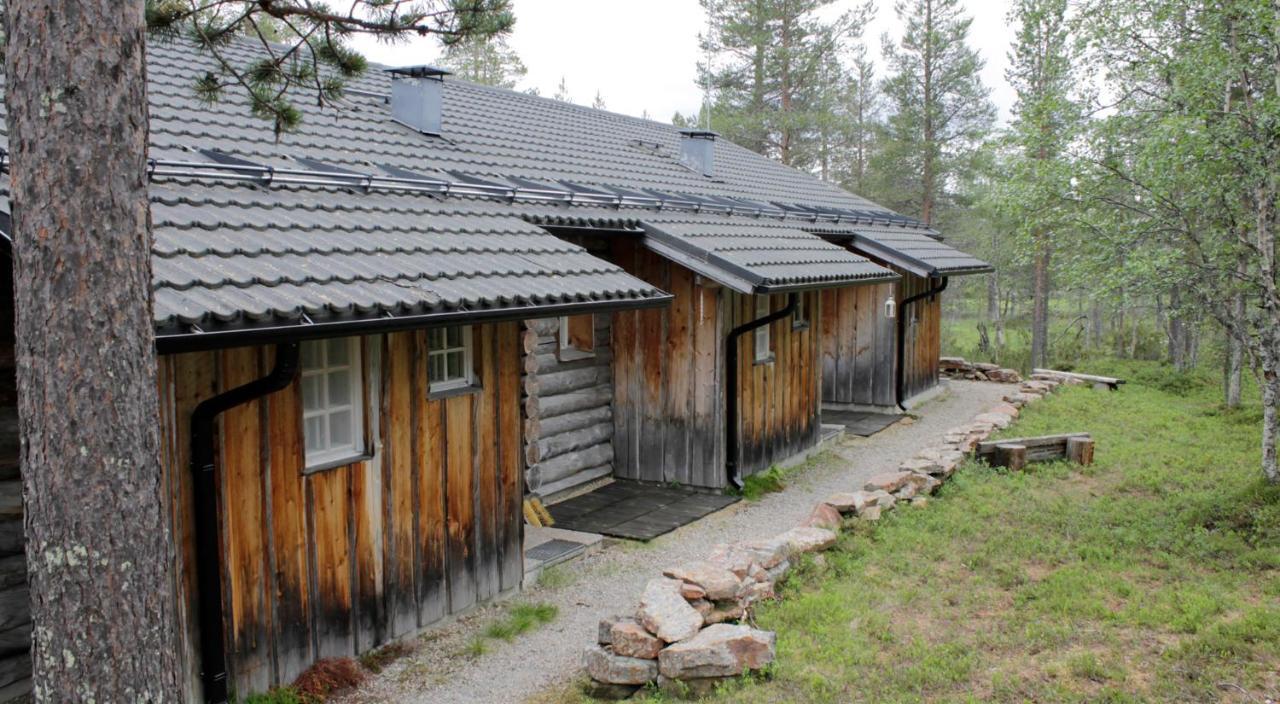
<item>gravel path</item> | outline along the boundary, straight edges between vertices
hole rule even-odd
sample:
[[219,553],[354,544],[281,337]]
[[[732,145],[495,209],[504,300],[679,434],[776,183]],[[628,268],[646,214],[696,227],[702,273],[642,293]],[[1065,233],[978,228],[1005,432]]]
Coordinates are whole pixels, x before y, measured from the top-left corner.
[[788,477],[786,490],[752,502],[742,502],[645,544],[613,543],[601,551],[560,567],[560,585],[534,588],[516,597],[522,601],[554,604],[560,610],[556,620],[509,643],[487,639],[488,652],[478,655],[467,650],[485,626],[500,615],[503,605],[485,607],[448,626],[424,634],[414,652],[393,663],[357,691],[341,699],[342,704],[369,704],[387,702],[429,704],[518,703],[546,688],[573,678],[579,672],[581,651],[593,641],[600,617],[633,609],[645,583],[671,564],[704,558],[716,543],[772,536],[802,521],[815,503],[833,492],[857,490],[866,477],[894,469],[918,450],[940,441],[943,433],[999,402],[1010,386],[953,380],[948,391],[915,410],[920,420],[899,423],[869,439],[846,438]]

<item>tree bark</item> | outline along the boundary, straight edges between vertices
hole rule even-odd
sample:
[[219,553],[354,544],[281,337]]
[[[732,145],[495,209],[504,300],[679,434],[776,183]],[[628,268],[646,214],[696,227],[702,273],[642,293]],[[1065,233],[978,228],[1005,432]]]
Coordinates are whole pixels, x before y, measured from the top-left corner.
[[[1241,404],[1242,398],[1243,371],[1245,364],[1245,345],[1238,331],[1232,328],[1226,328],[1228,347],[1225,363],[1224,400],[1227,408],[1238,408]],[[1232,317],[1237,321],[1244,321],[1247,312],[1246,301],[1243,291],[1238,291],[1231,299]],[[1242,282],[1248,275],[1248,258],[1241,257],[1237,263],[1237,274]]]
[[1037,237],[1037,255],[1034,266],[1033,312],[1031,357],[1032,367],[1048,367],[1048,328],[1050,283],[1049,276],[1050,254],[1047,234],[1039,233]]
[[16,351],[27,552],[32,602],[34,695],[38,702],[169,702],[179,700],[172,546],[162,499],[155,356],[151,309],[150,241],[146,173],[147,120],[143,0],[9,0],[7,7],[7,98],[15,246]]
[[1270,350],[1264,350],[1262,364],[1263,370],[1262,379],[1263,411],[1262,466],[1264,477],[1271,484],[1280,484],[1280,468],[1277,464],[1277,441],[1280,436],[1280,411],[1277,407],[1280,402],[1280,366],[1277,362],[1277,351],[1273,345]]

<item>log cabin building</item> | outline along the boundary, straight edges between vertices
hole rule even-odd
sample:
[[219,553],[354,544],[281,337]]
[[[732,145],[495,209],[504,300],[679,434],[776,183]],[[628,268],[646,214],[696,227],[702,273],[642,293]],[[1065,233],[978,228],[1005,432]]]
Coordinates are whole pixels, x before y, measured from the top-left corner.
[[[300,101],[302,124],[277,138],[234,91],[212,106],[197,99],[192,86],[215,63],[181,42],[148,47],[154,302],[166,500],[170,511],[187,701],[215,702],[289,682],[319,658],[359,655],[519,588],[523,573],[521,501],[530,489],[545,496],[608,477],[721,489],[817,442],[831,341],[845,330],[828,326],[825,309],[849,297],[877,301],[916,272],[866,244],[895,248],[880,228],[934,234],[905,217],[705,133],[455,80],[430,67],[372,71],[351,83],[345,97],[323,108]],[[0,560],[18,565],[0,584],[0,702],[29,690],[29,615],[23,575],[15,424],[4,414],[0,437]],[[0,412],[13,410],[12,330],[4,328],[0,341]],[[10,277],[0,298],[0,324],[14,319]],[[249,65],[255,48],[228,46],[223,55]]]

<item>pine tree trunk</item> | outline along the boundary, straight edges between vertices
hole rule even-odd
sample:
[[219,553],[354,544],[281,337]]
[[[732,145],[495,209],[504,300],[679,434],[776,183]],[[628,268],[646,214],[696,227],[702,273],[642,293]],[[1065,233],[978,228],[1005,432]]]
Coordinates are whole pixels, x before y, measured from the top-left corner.
[[151,310],[150,234],[145,165],[147,123],[143,0],[8,0],[6,22],[6,83],[15,245],[16,352],[28,569],[32,596],[34,693],[38,702],[173,702],[180,696],[175,652],[176,614],[172,586],[173,552],[162,500],[155,357]]
[[1042,233],[1037,236],[1038,244],[1038,252],[1034,266],[1033,311],[1031,359],[1032,367],[1048,367],[1048,329],[1050,281],[1049,276],[1050,253],[1046,240],[1047,236]]

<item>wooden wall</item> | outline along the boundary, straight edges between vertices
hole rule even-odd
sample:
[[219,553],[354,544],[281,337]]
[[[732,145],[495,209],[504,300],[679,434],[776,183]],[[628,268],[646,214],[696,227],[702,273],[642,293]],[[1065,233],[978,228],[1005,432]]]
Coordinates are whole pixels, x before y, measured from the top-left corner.
[[[797,328],[790,317],[771,323],[771,345],[775,360],[770,363],[755,363],[753,333],[740,337],[739,362],[739,465],[742,476],[753,474],[816,444],[820,437],[820,372],[818,359],[820,331],[818,325],[820,305],[818,292],[804,292],[808,308],[814,319],[809,325]],[[725,337],[732,328],[757,317],[755,297],[724,291],[726,303]],[[778,310],[786,305],[787,295],[772,295],[771,310]]]
[[[940,332],[941,328],[941,295],[919,300],[900,313],[905,314],[907,326],[904,337],[903,375],[904,379],[904,401],[931,389],[939,383]],[[930,290],[931,285],[928,279],[899,271],[904,277],[896,283],[896,299],[900,304],[910,296]]]
[[[365,360],[370,459],[304,475],[300,384],[222,415],[219,445],[219,510],[223,551],[224,618],[233,689],[242,694],[289,682],[319,657],[356,655],[518,587],[522,577],[519,323],[476,326],[475,362],[483,391],[428,400],[424,330],[365,338]],[[181,570],[178,589],[184,609],[186,679],[199,689],[191,484],[188,466],[190,413],[200,400],[269,372],[273,350],[259,347],[161,357],[160,376],[165,433],[165,462]]]
[[890,406],[895,405],[896,331],[895,320],[884,317],[885,302],[894,291],[895,284],[891,282],[824,290],[821,294],[822,393],[824,403],[837,405]]
[[613,322],[615,454],[615,476],[620,478],[715,488],[724,487],[723,324],[721,288],[629,241],[617,241],[612,259],[630,273],[675,295],[669,307],[615,313]]
[[[730,328],[756,317],[754,297],[733,293],[628,241],[618,241],[611,258],[630,273],[675,295],[670,307],[614,314],[613,336],[615,393],[614,427],[615,477],[720,489],[725,487],[725,342]],[[750,334],[740,340],[739,360],[740,438],[739,460],[743,476],[759,471],[816,443],[819,435],[818,329],[811,327],[793,330],[791,318],[772,324],[772,344],[776,359],[770,364],[755,364]],[[818,309],[817,293],[806,293],[811,311]],[[773,296],[774,309],[785,306],[786,296]]]
[[536,487],[537,494],[546,496],[613,473],[614,454],[613,391],[611,332],[611,314],[596,314],[594,318],[594,352],[592,356],[562,355],[559,346],[559,318],[531,320],[523,322],[525,456],[531,488]]
[[5,261],[0,268],[0,703],[26,695],[31,689],[30,635],[31,625],[29,594],[26,581],[21,478],[19,470],[20,454],[16,390],[13,283],[11,262]]

